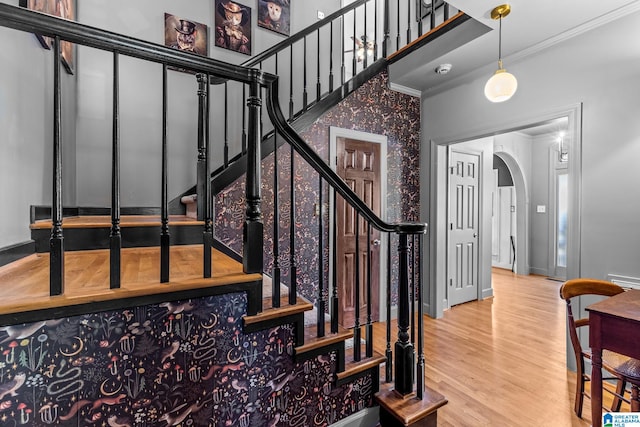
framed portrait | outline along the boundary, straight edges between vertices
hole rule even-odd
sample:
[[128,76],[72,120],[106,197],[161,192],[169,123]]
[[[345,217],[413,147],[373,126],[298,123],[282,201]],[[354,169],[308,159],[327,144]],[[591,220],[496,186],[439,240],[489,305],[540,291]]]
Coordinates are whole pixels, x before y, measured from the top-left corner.
[[[52,0],[20,0],[20,6],[31,10],[43,13],[50,14],[49,9],[50,5],[54,5]],[[39,34],[35,34],[37,39],[44,49],[51,49],[53,42],[50,37],[43,36]]]
[[258,26],[262,27],[287,36],[290,36],[290,0],[258,0]]
[[166,46],[179,50],[193,53],[204,56],[208,56],[208,29],[207,25],[196,22],[192,20],[183,19],[172,14],[164,13],[164,38]]
[[247,55],[251,55],[251,9],[248,7],[234,1],[228,0],[215,0],[215,46],[239,52]]
[[[75,20],[75,5],[74,0],[50,0],[54,5],[54,13],[49,12],[54,15],[71,21]],[[70,42],[62,40],[60,43],[62,62],[66,70],[69,74],[73,74],[74,70],[74,45]]]
[[[20,0],[20,6],[32,10],[48,14],[70,20],[75,20],[75,5],[74,0]],[[68,73],[73,75],[74,63],[74,45],[67,41],[62,40],[60,44],[62,63]],[[50,49],[53,45],[53,40],[52,38],[36,34],[36,37],[44,49]]]

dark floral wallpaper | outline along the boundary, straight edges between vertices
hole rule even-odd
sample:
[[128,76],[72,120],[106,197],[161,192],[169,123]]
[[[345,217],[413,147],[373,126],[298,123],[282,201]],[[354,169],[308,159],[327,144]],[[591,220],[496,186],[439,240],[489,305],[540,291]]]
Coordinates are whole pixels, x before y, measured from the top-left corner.
[[31,426],[205,426],[325,426],[371,405],[374,387],[371,376],[366,376],[340,387],[334,387],[335,353],[329,353],[297,364],[293,359],[293,325],[284,325],[249,334],[242,333],[241,318],[246,312],[246,297],[243,292],[188,300],[169,302],[19,325],[0,327],[0,426],[26,425]]
[[[393,91],[388,88],[388,77],[385,70],[369,81],[320,118],[300,134],[324,159],[328,160],[329,140],[329,130],[331,126],[387,136],[387,217],[390,222],[419,221],[419,192],[420,98]],[[328,195],[327,184],[323,183],[323,202],[324,224],[321,233],[318,215],[319,182],[317,173],[296,155],[292,174],[290,148],[286,145],[278,149],[279,198],[277,202],[279,216],[279,264],[283,283],[290,284],[290,262],[289,234],[291,219],[290,208],[291,204],[290,189],[292,176],[295,189],[295,262],[298,269],[297,283],[300,294],[312,302],[328,297],[326,288],[329,267],[327,199]],[[244,177],[217,195],[216,204],[216,237],[240,254],[242,250],[242,229],[244,218]],[[265,235],[265,272],[270,272],[274,269],[273,233],[274,201],[273,197],[274,159],[272,154],[262,162],[263,179],[262,184],[262,206]],[[397,238],[393,237],[391,242],[392,256],[392,305],[397,301],[396,281],[398,276]],[[323,240],[323,250],[322,259],[318,256],[319,235]],[[317,285],[320,277],[320,270],[326,287],[320,292]]]

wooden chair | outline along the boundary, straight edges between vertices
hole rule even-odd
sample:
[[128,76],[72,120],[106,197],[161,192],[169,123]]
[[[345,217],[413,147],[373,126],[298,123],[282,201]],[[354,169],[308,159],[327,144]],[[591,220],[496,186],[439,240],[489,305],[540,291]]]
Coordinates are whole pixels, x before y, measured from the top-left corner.
[[[582,278],[567,280],[560,288],[560,295],[567,303],[568,328],[576,360],[577,369],[575,409],[577,416],[581,417],[584,396],[591,397],[585,391],[585,383],[591,380],[591,375],[585,372],[585,359],[591,359],[591,353],[589,348],[583,349],[578,336],[578,328],[589,326],[589,318],[575,318],[572,310],[571,299],[584,295],[596,295],[609,297],[624,292],[622,288],[614,283],[602,280]],[[614,395],[610,411],[619,412],[622,401],[630,403],[632,411],[640,411],[640,402],[638,396],[638,386],[640,386],[640,361],[604,349],[602,359],[602,364],[604,369],[613,375],[602,380],[615,380],[617,388],[613,391],[605,387],[603,389]],[[631,384],[631,399],[626,399],[624,395],[627,383]]]

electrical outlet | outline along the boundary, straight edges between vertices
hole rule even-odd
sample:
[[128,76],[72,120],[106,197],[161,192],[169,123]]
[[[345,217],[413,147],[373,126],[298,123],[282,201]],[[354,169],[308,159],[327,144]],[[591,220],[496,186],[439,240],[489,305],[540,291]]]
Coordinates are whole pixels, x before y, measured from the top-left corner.
[[323,12],[319,10],[317,12],[317,19],[320,20],[324,19],[325,17],[325,16],[324,12]]

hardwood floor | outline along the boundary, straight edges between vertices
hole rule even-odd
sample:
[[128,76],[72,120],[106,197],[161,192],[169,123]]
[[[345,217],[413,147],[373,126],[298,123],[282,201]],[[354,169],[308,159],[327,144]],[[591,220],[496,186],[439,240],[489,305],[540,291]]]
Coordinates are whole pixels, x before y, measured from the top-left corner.
[[[590,426],[590,401],[586,398],[583,413],[584,420],[578,418],[573,411],[575,387],[575,374],[566,369],[566,319],[565,306],[558,293],[561,283],[538,276],[517,276],[506,270],[495,269],[493,275],[494,298],[462,304],[446,311],[441,319],[424,318],[425,335],[426,385],[441,393],[448,399],[448,403],[438,411],[438,427],[517,426],[522,427],[555,426]],[[374,335],[384,340],[384,324],[378,324]],[[376,350],[384,352],[384,343],[376,341]]]

